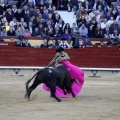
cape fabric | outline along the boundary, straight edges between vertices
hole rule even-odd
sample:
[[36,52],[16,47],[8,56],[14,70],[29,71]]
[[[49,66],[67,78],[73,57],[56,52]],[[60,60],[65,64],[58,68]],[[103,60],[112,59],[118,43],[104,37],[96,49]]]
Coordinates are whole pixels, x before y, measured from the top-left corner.
[[[66,61],[62,60],[64,61],[59,62],[65,66],[73,79],[77,79],[78,80],[80,84],[79,84],[75,81],[73,82],[72,89],[76,96],[77,95],[80,93],[80,92],[82,88],[84,81],[84,72],[78,67],[70,63],[69,61],[65,60]],[[70,94],[64,95],[63,89],[62,91],[59,87],[56,86],[56,96],[61,97],[66,97],[71,98],[72,96],[72,94]],[[44,83],[43,85],[43,89],[50,92],[50,90]]]

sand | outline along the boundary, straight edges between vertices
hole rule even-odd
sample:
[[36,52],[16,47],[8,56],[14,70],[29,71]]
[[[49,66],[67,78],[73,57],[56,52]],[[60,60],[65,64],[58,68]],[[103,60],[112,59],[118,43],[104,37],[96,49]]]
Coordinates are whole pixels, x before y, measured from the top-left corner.
[[77,97],[77,99],[73,98],[61,98],[63,102],[57,102],[54,98],[48,97],[50,96],[49,92],[45,91],[42,89],[42,85],[39,86],[32,92],[31,97],[31,101],[28,102],[24,97],[25,91],[25,82],[32,76],[24,76],[20,77],[16,76],[0,76],[0,120],[120,120],[120,79],[116,77],[111,78],[107,77],[96,78],[90,77],[85,77],[85,82],[83,88],[81,92]]

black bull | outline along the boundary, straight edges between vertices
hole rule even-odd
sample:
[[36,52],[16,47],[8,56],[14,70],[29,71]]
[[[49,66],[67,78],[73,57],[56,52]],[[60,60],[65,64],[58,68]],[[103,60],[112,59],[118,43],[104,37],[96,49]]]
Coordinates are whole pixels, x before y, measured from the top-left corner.
[[[57,86],[63,90],[64,92],[64,94],[71,93],[74,98],[75,96],[75,95],[72,90],[72,86],[73,80],[70,75],[68,71],[67,70],[64,65],[58,65],[57,67],[53,68],[47,68],[49,67],[44,68],[36,73],[33,77],[26,82],[26,92],[25,97],[29,99],[27,100],[30,100],[30,95],[33,90],[40,84],[42,83],[46,84],[46,86],[50,88],[51,94],[52,98],[53,97],[59,102],[62,100],[58,98],[55,93],[56,93],[56,86]],[[29,88],[28,86],[31,81],[35,76],[35,80],[34,80],[32,85]]]

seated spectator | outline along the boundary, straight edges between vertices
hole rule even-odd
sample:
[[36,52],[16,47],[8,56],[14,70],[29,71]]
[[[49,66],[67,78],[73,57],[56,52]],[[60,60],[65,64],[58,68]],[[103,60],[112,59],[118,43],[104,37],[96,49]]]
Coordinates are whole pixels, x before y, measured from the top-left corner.
[[10,9],[12,8],[8,8],[6,14],[6,18],[9,24],[10,22],[11,20],[12,22],[14,15],[14,14],[12,10]]
[[68,42],[69,44],[71,39],[71,35],[72,34],[68,33],[68,29],[66,29],[65,32],[65,34],[63,34],[63,38],[67,38],[66,39]]
[[32,44],[28,43],[28,39],[26,38],[23,40],[22,47],[31,47],[31,45]]
[[66,23],[64,29],[64,34],[67,29],[69,34],[71,33],[71,31],[70,24],[68,23]]
[[32,36],[41,37],[42,35],[40,32],[38,27],[36,27],[32,34]]
[[21,9],[18,9],[16,13],[15,12],[14,16],[19,23],[21,19],[22,18],[24,17],[24,14],[23,14]]
[[48,35],[49,37],[53,37],[53,28],[51,24],[48,24],[47,28],[48,30]]
[[108,45],[117,45],[117,41],[116,43],[113,39],[111,39],[105,44]]
[[55,28],[53,32],[54,37],[60,37],[61,35],[60,30],[59,32],[59,28]]
[[76,20],[78,27],[81,27],[81,25],[86,23],[86,21],[85,16],[84,16],[80,17],[80,18]]
[[49,13],[48,9],[46,9],[43,14],[43,16],[42,14],[43,19],[48,20],[49,18]]
[[3,26],[1,33],[0,31],[0,36],[7,36],[6,28],[4,27]]
[[28,24],[32,15],[31,15],[29,10],[27,10],[24,16],[24,19],[27,24]]
[[83,45],[92,45],[92,43],[89,39],[85,39],[83,42]]
[[7,33],[8,36],[15,36],[15,32],[11,26],[10,29]]
[[59,6],[59,10],[67,10],[67,4],[65,0],[59,0],[58,6],[59,4],[58,8]]
[[93,18],[94,16],[95,18],[95,9],[93,8],[91,12],[89,14],[89,19],[92,20]]
[[11,29],[10,28],[9,24],[6,20],[3,27],[7,28],[6,29],[6,33],[7,32]]
[[105,45],[104,41],[102,40],[101,39],[99,43],[96,43],[96,45]]
[[21,27],[19,26],[17,30],[15,32],[16,36],[18,36],[23,35],[23,31]]
[[114,22],[114,18],[112,17],[111,16],[110,20],[107,21],[107,25],[109,25],[109,26]]
[[111,35],[109,31],[110,30],[106,30],[105,35],[104,33],[104,38],[108,38],[111,39]]
[[23,36],[26,37],[31,37],[31,32],[30,32],[28,27],[25,27],[25,30],[23,32]]
[[117,30],[114,30],[114,32],[111,36],[112,39],[116,40],[120,39],[120,35]]
[[17,23],[17,21],[15,17],[13,17],[13,19],[10,23],[9,25],[14,29],[12,30],[15,30],[15,26]]
[[71,34],[75,33],[74,32],[74,30],[78,31],[78,27],[77,27],[76,23],[73,23],[71,29]]
[[56,40],[52,40],[52,42],[53,43],[49,44],[49,48],[57,48],[59,46],[56,44]]
[[102,29],[106,28],[107,20],[108,19],[104,19],[102,23],[101,24],[101,29]]
[[36,2],[36,0],[28,0],[28,6],[31,7],[35,6]]
[[17,6],[16,5],[12,5],[12,10],[14,15],[17,11]]
[[95,37],[98,38],[104,38],[104,35],[102,30],[99,24],[98,24],[96,29],[95,32]]
[[61,38],[61,43],[60,41],[59,46],[60,46],[64,48],[70,48],[70,44],[67,42],[66,38]]
[[81,37],[84,37],[82,38],[88,37],[88,28],[84,26],[86,25],[83,24],[82,25],[79,29],[79,33]]
[[90,38],[94,38],[95,36],[95,31],[93,27],[93,26],[92,24],[88,30],[88,35]]
[[[120,20],[120,11],[118,15],[116,18],[116,19],[117,24]],[[120,24],[119,25],[120,27]]]
[[48,42],[47,39],[44,39],[42,45],[41,43],[40,48],[49,48]]
[[119,25],[115,22],[117,21],[115,19],[114,21],[110,26],[110,30],[113,31],[115,30],[120,31]]
[[103,34],[107,33],[105,32],[108,31],[109,31],[110,35],[113,31],[110,31],[109,25],[107,23],[106,28],[103,29]]
[[25,19],[23,18],[20,19],[20,24],[23,30],[24,30],[25,27],[27,27],[27,23],[23,20]]

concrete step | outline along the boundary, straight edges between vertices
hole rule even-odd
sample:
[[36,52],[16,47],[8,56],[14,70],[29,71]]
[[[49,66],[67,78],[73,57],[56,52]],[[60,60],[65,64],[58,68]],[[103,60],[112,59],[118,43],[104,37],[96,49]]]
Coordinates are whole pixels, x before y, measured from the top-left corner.
[[75,17],[74,12],[62,11],[58,10],[58,12],[63,20],[64,20],[65,23],[69,23],[70,25],[71,27],[72,25],[73,24],[71,23],[76,22],[76,15]]

